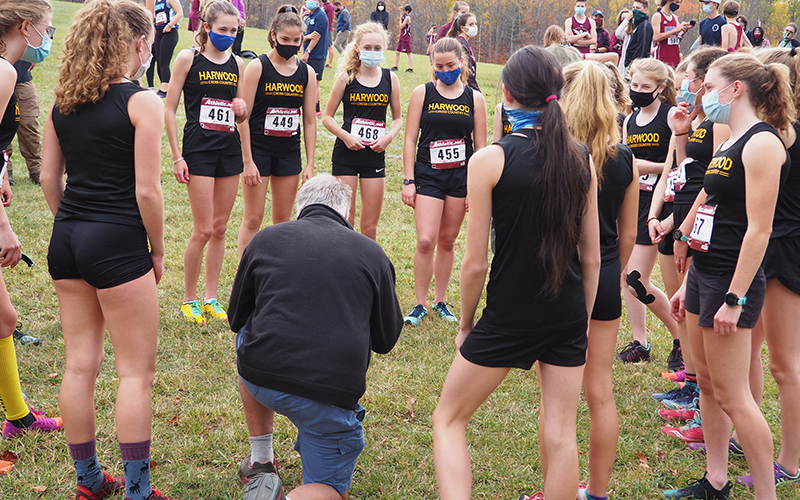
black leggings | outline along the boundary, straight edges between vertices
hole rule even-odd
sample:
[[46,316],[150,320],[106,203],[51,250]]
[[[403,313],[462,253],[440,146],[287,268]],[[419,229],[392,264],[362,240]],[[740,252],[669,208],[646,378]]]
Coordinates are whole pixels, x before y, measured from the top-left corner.
[[149,88],[154,86],[154,75],[156,64],[158,64],[158,72],[159,78],[162,83],[169,83],[171,75],[170,66],[172,57],[176,46],[179,40],[178,28],[176,27],[167,33],[163,33],[162,29],[156,28],[155,33],[155,40],[152,48],[153,58],[146,75]]

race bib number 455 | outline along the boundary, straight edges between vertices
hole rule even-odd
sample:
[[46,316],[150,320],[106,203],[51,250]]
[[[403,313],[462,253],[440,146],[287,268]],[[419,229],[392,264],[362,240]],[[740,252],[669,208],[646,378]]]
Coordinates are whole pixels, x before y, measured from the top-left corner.
[[202,98],[199,119],[200,125],[203,129],[227,132],[235,132],[235,116],[232,107],[232,102],[220,99],[210,98]]
[[379,139],[385,135],[385,124],[384,122],[361,118],[354,118],[352,121],[351,130],[351,134],[358,138],[364,145],[372,145]]
[[290,137],[299,134],[300,110],[295,108],[267,108],[264,129],[264,135],[280,137]]
[[466,145],[464,139],[454,139],[450,140],[431,141],[429,148],[432,168],[437,169],[449,169],[458,168],[466,166]]

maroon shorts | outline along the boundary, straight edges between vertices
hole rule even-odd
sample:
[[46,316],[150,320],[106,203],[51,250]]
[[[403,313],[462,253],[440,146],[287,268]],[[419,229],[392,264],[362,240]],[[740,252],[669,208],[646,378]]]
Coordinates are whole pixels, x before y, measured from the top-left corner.
[[398,42],[396,50],[397,52],[410,53],[412,52],[411,40],[406,40],[400,39]]

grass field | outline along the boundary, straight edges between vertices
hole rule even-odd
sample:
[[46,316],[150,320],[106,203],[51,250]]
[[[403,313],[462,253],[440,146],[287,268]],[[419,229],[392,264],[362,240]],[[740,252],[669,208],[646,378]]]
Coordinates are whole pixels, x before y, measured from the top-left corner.
[[[185,187],[175,181],[165,134],[163,141],[163,184],[166,213],[166,271],[158,291],[161,299],[160,341],[153,397],[153,484],[172,496],[189,499],[231,499],[243,497],[235,466],[250,451],[237,389],[232,332],[219,322],[202,329],[186,323],[176,315],[182,296],[182,255],[191,231],[191,213]],[[368,390],[361,403],[369,410],[365,425],[368,444],[358,463],[350,499],[432,499],[438,497],[432,457],[431,416],[454,352],[455,327],[430,316],[418,327],[405,329],[393,353],[374,357],[368,379]],[[648,316],[655,360],[649,365],[615,366],[616,397],[622,429],[610,496],[621,499],[660,498],[662,489],[682,485],[685,479],[703,474],[704,458],[659,432],[663,423],[655,412],[659,406],[648,394],[672,388],[660,377],[671,345],[668,333],[654,317]],[[4,271],[7,287],[26,329],[45,338],[40,347],[18,346],[19,370],[29,404],[52,415],[58,412],[58,393],[65,360],[55,293],[45,264],[52,219],[39,188],[28,181],[21,156],[14,155],[16,185],[13,204],[8,210],[14,229],[37,266]],[[515,370],[475,415],[468,434],[472,449],[475,499],[514,499],[522,492],[543,489],[536,433],[539,391],[534,374]],[[30,435],[0,444],[2,451],[19,455],[15,471],[0,478],[0,499],[73,498],[75,476],[63,435]],[[415,237],[413,212],[399,200],[402,184],[401,135],[387,152],[387,191],[378,239],[396,266],[398,296],[405,312],[414,305],[413,264]],[[117,383],[110,344],[96,390],[98,447],[101,460],[115,476],[122,473],[113,420]],[[57,32],[52,56],[34,70],[43,117],[52,104],[60,48],[78,4],[54,1]],[[301,483],[300,457],[293,450],[294,430],[286,419],[276,419],[275,446],[285,484],[291,487]],[[239,198],[231,216],[219,299],[226,305],[236,268],[236,234],[243,215]],[[491,113],[499,98],[498,82],[501,66],[478,64],[478,78]],[[427,56],[415,56],[415,74],[399,73],[403,100],[406,104],[414,87],[429,79]],[[335,138],[319,124],[316,157],[317,172],[330,172],[330,156]],[[776,385],[767,377],[764,410],[780,443],[779,409]],[[588,479],[588,409],[582,403],[578,421],[582,479]],[[248,28],[243,47],[262,54],[267,48],[265,31]],[[458,277],[464,242],[463,235],[457,242],[456,267],[447,299],[459,305]],[[335,73],[327,69],[322,82],[323,106]],[[731,477],[747,473],[743,459],[732,460]],[[179,50],[192,44],[183,22]],[[625,321],[618,341],[620,348],[630,340]],[[753,493],[735,487],[733,499],[750,498]],[[800,498],[798,489],[781,490],[781,498]],[[395,53],[386,52],[389,67]]]

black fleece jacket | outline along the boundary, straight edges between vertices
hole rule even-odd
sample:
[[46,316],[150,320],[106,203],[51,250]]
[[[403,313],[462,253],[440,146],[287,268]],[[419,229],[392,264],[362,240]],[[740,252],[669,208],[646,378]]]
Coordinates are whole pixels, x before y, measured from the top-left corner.
[[297,220],[267,227],[258,233],[244,251],[233,287],[228,312],[231,329],[236,332],[242,331],[243,342],[237,351],[239,374],[250,383],[348,409],[355,409],[366,388],[366,373],[372,352],[387,353],[394,347],[404,323],[395,291],[395,272],[391,262],[377,243],[354,231],[342,216],[325,205],[310,205],[303,210]]

